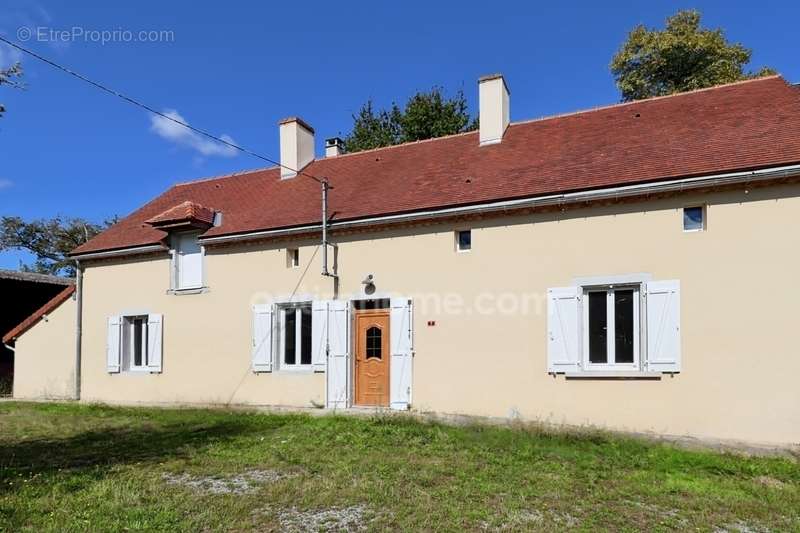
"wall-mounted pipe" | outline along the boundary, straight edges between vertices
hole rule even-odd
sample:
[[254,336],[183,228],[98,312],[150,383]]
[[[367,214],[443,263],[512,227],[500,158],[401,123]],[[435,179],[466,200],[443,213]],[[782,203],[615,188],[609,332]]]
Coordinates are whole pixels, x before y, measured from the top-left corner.
[[74,385],[75,393],[75,400],[80,400],[81,396],[81,376],[82,354],[82,310],[83,288],[83,274],[79,260],[75,260],[76,268],[76,336],[75,359],[75,381]]
[[328,193],[331,188],[326,177],[321,180],[322,194],[322,219],[321,223],[322,235],[322,275],[325,276],[337,278],[338,276],[336,272],[332,273],[329,271],[328,264],[328,248],[329,244],[328,239],[328,228],[329,224],[328,217]]

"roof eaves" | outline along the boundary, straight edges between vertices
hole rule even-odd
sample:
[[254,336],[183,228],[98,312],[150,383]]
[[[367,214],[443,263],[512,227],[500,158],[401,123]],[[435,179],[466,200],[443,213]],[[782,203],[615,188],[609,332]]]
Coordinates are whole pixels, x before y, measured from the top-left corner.
[[69,256],[74,259],[79,260],[116,257],[121,256],[138,255],[169,251],[169,247],[160,242],[153,242],[129,246],[125,246],[78,253],[71,252]]

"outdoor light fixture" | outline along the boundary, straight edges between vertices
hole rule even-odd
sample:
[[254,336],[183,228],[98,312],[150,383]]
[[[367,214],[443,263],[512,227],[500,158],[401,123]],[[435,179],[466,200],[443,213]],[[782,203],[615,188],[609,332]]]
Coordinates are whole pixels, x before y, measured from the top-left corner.
[[364,293],[370,295],[374,293],[376,288],[374,282],[374,278],[373,274],[368,274],[365,279],[361,282],[364,286]]

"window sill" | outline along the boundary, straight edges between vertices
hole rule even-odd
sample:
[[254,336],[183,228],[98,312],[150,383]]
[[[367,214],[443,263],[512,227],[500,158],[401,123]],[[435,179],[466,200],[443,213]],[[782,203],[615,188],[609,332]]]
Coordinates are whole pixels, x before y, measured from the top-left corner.
[[179,296],[184,295],[189,295],[205,293],[209,291],[209,287],[198,287],[196,288],[174,289],[170,289],[165,292],[168,294]]
[[663,375],[661,372],[631,371],[588,371],[584,372],[568,372],[564,374],[566,379],[583,379],[616,380],[661,380]]
[[284,374],[305,375],[314,374],[314,369],[310,367],[308,368],[290,368],[284,367],[278,369],[278,373]]

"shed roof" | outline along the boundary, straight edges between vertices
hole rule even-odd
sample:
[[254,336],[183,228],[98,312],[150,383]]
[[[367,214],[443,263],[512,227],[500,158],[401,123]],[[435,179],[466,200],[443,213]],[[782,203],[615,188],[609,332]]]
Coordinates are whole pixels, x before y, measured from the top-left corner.
[[46,315],[51,313],[70,297],[75,291],[75,285],[69,285],[41,307],[2,337],[2,342],[7,343],[16,339],[31,328]]

